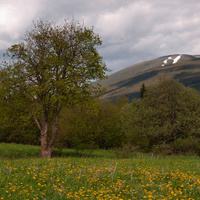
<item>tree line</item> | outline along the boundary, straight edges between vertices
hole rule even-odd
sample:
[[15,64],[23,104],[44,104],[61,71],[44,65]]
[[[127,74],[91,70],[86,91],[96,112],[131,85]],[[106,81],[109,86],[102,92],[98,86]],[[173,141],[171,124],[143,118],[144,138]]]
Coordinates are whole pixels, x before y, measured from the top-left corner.
[[[83,104],[82,103],[70,108],[65,107],[62,111],[58,121],[58,135],[55,143],[55,147],[63,148],[84,149],[113,149],[127,147],[131,150],[143,152],[152,152],[158,154],[164,154],[169,155],[174,154],[191,155],[195,154],[200,156],[200,95],[198,91],[194,89],[185,87],[184,85],[172,79],[164,79],[155,85],[145,88],[145,94],[143,98],[137,99],[133,99],[129,102],[126,97],[120,98],[115,102],[107,101],[103,101],[97,98],[91,99]],[[22,118],[19,124],[19,119],[12,119],[18,123],[3,123],[1,119],[0,142],[12,142],[37,145],[40,145],[40,134],[34,121],[30,117],[29,121],[24,122]],[[4,114],[9,119],[9,115],[16,116],[9,112]]]
[[23,42],[13,45],[7,50],[7,56],[12,60],[3,62],[0,71],[0,142],[11,142],[38,145],[41,145],[41,156],[46,157],[51,157],[53,147],[83,149],[108,149],[128,147],[137,151],[170,154],[200,154],[200,96],[197,90],[191,89],[172,79],[164,79],[154,85],[147,87],[142,83],[140,93],[140,99],[133,99],[129,103],[127,98],[120,98],[114,103],[110,101],[103,101],[98,97],[106,91],[98,85],[94,87],[93,81],[106,78],[106,73],[108,69],[102,61],[102,57],[100,56],[96,47],[102,43],[99,35],[94,33],[93,29],[87,28],[82,24],[73,20],[69,21],[66,20],[62,25],[57,25],[52,22],[45,22],[41,20],[34,24],[34,28],[26,33]]

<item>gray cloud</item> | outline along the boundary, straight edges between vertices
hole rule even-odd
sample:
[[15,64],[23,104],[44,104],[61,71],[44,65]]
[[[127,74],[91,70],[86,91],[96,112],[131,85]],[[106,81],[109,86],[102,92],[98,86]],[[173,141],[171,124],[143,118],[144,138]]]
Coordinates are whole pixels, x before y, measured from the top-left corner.
[[84,20],[86,26],[94,26],[95,32],[99,33],[103,41],[103,45],[98,49],[103,57],[108,67],[114,72],[130,65],[164,55],[181,53],[194,54],[200,54],[200,0],[170,0],[168,1],[158,0],[105,0],[36,0],[32,1],[28,0],[1,0],[0,5],[0,51],[4,50],[14,43],[19,42],[25,31],[32,26],[32,20],[43,19],[52,20],[59,23],[65,19],[73,17],[80,21]]

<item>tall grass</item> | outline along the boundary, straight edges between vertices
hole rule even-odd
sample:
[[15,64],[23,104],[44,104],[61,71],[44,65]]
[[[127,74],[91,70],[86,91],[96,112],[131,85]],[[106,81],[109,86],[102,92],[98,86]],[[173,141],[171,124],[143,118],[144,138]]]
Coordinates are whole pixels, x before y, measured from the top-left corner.
[[[86,199],[90,200],[99,199],[122,199],[126,200],[131,199],[195,199],[199,199],[200,195],[200,157],[185,157],[181,156],[167,157],[156,157],[149,155],[140,155],[133,158],[125,159],[117,159],[112,152],[102,151],[94,151],[93,156],[81,157],[77,157],[69,153],[70,156],[63,158],[41,159],[43,158],[11,159],[2,159],[0,163],[0,199],[50,199]],[[31,148],[39,149],[38,147]]]

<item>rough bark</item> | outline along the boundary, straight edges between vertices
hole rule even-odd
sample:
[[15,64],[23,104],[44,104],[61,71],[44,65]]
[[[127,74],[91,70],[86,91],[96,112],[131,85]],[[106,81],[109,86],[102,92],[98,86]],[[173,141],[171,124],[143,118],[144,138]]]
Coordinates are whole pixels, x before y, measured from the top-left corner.
[[52,157],[52,153],[53,145],[54,145],[57,134],[58,126],[58,116],[59,112],[55,108],[53,115],[52,122],[51,133],[49,129],[50,128],[48,122],[48,117],[45,117],[44,116],[43,121],[40,126],[40,123],[38,123],[38,127],[40,127],[41,135],[41,156],[43,157],[50,158]]
[[45,158],[51,158],[52,156],[52,147],[48,145],[48,146],[45,147],[44,144],[43,146],[41,141],[41,156]]
[[42,157],[51,158],[52,150],[52,146],[49,145],[48,138],[48,123],[47,121],[43,121],[41,129],[41,155]]
[[54,145],[57,134],[58,128],[58,113],[60,113],[56,110],[55,110],[53,115],[52,124],[52,132],[51,139],[49,145],[52,146]]

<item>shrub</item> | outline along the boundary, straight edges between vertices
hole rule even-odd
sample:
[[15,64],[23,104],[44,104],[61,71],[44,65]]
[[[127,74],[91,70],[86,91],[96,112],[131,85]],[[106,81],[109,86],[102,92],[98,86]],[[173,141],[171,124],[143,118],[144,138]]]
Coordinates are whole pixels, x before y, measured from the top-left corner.
[[198,139],[194,137],[189,137],[187,138],[179,138],[175,141],[174,141],[172,145],[174,150],[177,154],[188,155],[199,155],[200,157],[200,139]]
[[172,146],[163,142],[162,143],[158,145],[154,145],[152,149],[152,152],[155,154],[168,155],[172,155],[174,151]]
[[138,146],[134,146],[128,143],[124,145],[122,146],[124,147],[113,149],[113,151],[114,151],[117,158],[130,158],[134,157],[137,153],[141,151],[140,147]]

